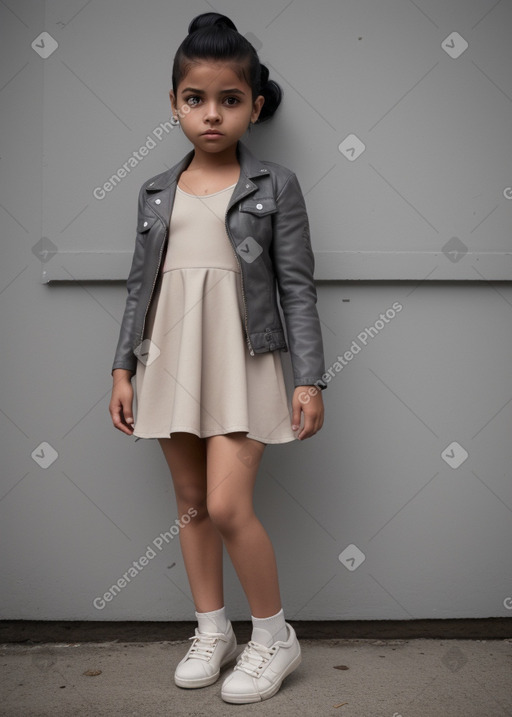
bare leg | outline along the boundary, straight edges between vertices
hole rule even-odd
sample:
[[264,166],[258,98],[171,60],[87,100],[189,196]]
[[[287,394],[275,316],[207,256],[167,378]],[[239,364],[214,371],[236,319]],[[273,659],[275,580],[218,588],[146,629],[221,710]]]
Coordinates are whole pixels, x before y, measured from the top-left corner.
[[207,463],[207,505],[210,518],[220,532],[250,605],[251,613],[253,617],[269,617],[280,611],[281,604],[275,555],[269,536],[253,511],[253,488],[265,444],[249,438],[243,433],[233,433],[225,435],[212,436],[206,439]]
[[198,512],[185,527],[180,530],[180,544],[190,586],[197,612],[209,612],[221,608],[224,604],[223,592],[222,537],[208,515],[207,508],[206,450],[205,440],[190,433],[177,432],[172,434],[172,438],[162,438],[158,439],[171,472],[177,503],[178,517],[186,514],[189,508],[195,508]]

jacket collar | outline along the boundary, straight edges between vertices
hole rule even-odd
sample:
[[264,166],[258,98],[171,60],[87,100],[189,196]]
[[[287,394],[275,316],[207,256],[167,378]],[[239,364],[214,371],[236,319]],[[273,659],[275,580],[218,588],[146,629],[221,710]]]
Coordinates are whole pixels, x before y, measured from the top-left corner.
[[[240,178],[235,191],[243,179],[247,179],[268,174],[268,170],[262,162],[256,158],[244,143],[239,140],[237,144],[237,154],[241,169]],[[195,150],[191,150],[182,160],[169,169],[153,178],[146,186],[146,191],[151,192],[164,190],[177,181],[180,175],[190,164],[195,154]]]
[[[167,226],[173,207],[177,184],[181,172],[187,168],[195,154],[195,150],[192,150],[179,162],[171,168],[149,180],[145,185],[146,199],[152,209]],[[237,155],[240,165],[240,176],[229,201],[226,212],[242,199],[258,190],[258,183],[254,182],[252,178],[269,176],[269,169],[251,153],[244,143],[239,140],[237,144]]]

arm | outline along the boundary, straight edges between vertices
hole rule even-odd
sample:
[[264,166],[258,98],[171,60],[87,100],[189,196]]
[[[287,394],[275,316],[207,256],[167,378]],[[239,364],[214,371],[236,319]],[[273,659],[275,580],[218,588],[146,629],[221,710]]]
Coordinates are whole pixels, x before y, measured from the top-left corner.
[[292,400],[293,417],[291,426],[295,431],[300,425],[301,411],[304,415],[304,426],[297,438],[301,440],[315,434],[322,427],[324,412],[321,392],[327,385],[321,380],[324,369],[324,357],[320,323],[316,306],[317,296],[314,280],[314,257],[310,240],[309,222],[303,195],[296,174],[291,174],[277,197],[278,210],[275,216],[272,248],[274,264],[281,304],[285,320],[293,370],[295,388]]
[[322,390],[326,385],[321,381],[324,370],[324,359],[322,338],[320,324],[316,306],[317,296],[314,280],[314,255],[311,247],[308,216],[303,196],[296,176],[291,174],[278,196],[276,201],[278,210],[274,216],[272,256],[279,294],[285,320],[293,370],[295,387],[317,384]]
[[[143,277],[144,261],[145,237],[141,232],[137,232],[132,263],[126,285],[128,292],[116,351],[111,373],[118,368],[127,370],[134,374],[136,370],[137,359],[133,352],[132,344],[133,340],[133,328],[135,312],[138,300]],[[145,185],[139,191],[137,226],[140,227],[140,218],[143,212],[144,193]]]
[[[128,293],[112,370],[113,384],[109,410],[113,424],[117,429],[129,435],[133,434],[133,389],[131,380],[136,371],[136,364],[137,360],[132,349],[132,332],[135,312],[141,285],[144,260],[144,241],[141,233],[137,232],[135,247],[131,268],[126,284]],[[139,227],[143,203],[143,186],[139,192],[137,226]]]

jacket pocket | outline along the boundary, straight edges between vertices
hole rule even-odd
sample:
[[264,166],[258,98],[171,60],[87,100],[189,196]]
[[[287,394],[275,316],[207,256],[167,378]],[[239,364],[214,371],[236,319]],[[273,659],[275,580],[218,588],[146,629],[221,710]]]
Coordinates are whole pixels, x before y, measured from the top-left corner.
[[267,198],[248,198],[241,201],[238,209],[242,212],[248,213],[257,216],[265,216],[277,212],[277,207],[274,198],[271,197]]

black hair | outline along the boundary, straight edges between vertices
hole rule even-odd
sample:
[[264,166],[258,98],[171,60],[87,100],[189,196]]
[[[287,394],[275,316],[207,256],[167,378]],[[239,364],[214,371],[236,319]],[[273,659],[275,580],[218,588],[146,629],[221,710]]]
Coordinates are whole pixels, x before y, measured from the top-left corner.
[[274,81],[269,79],[269,72],[267,67],[261,63],[254,47],[244,36],[239,33],[235,25],[227,16],[212,12],[197,15],[190,23],[187,36],[178,49],[174,59],[172,74],[173,93],[177,97],[177,88],[193,62],[199,60],[224,60],[235,63],[234,72],[251,87],[253,102],[259,94],[264,96],[265,100],[255,124],[259,124],[273,116],[282,99],[282,88]]

